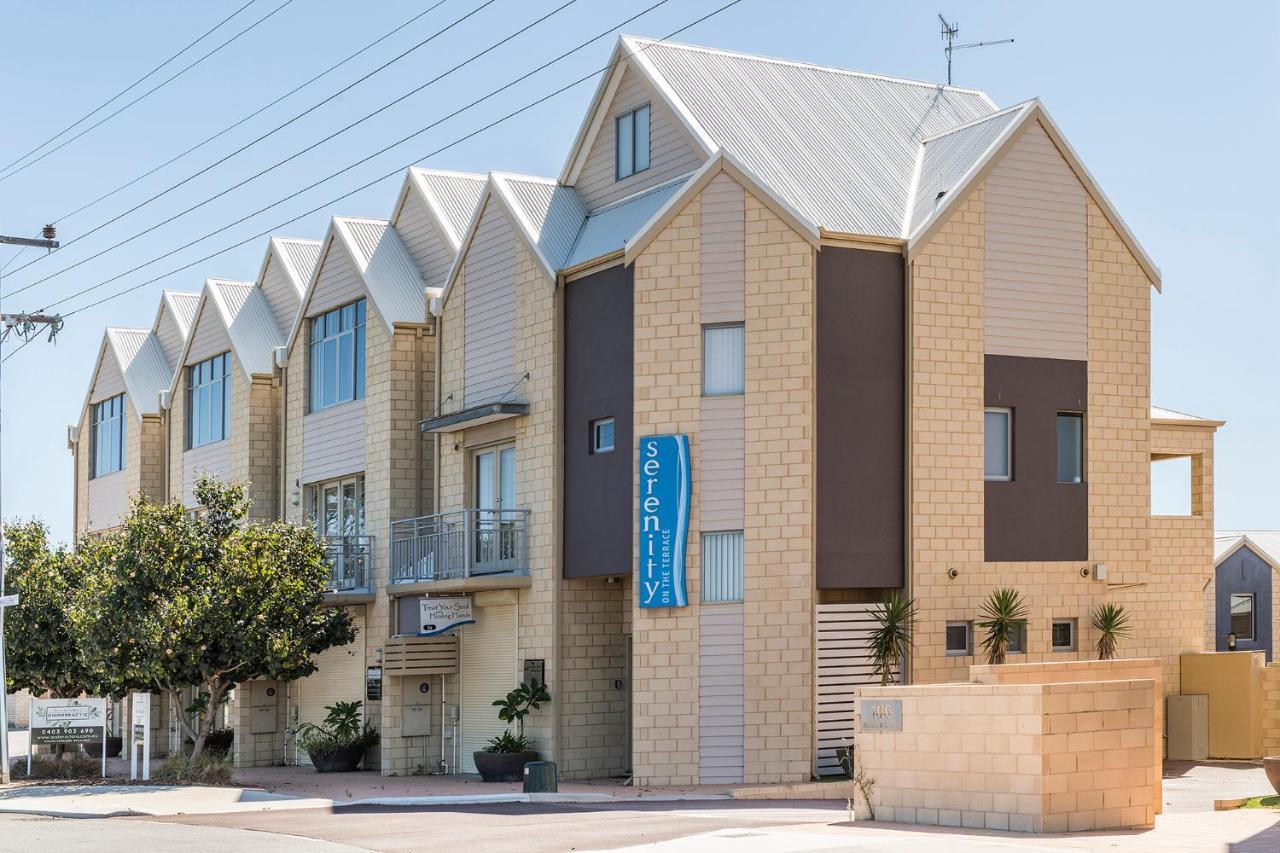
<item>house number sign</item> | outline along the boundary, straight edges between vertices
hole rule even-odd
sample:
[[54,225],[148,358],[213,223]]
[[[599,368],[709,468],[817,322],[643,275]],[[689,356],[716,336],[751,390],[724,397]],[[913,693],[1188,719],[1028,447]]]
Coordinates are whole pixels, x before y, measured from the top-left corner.
[[900,732],[903,728],[903,720],[902,701],[898,699],[862,699],[860,705],[861,727],[862,731],[881,731]]

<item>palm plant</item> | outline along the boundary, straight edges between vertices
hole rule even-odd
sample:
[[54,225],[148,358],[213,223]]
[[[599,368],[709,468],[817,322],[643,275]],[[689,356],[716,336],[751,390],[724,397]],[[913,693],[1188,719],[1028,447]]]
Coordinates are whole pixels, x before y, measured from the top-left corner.
[[1099,635],[1096,645],[1098,660],[1109,660],[1115,657],[1119,639],[1131,636],[1129,628],[1129,617],[1123,605],[1115,603],[1106,603],[1097,607],[1091,614],[1091,623]]
[[978,626],[987,632],[981,644],[988,664],[996,665],[1004,663],[1010,642],[1027,618],[1027,607],[1018,591],[1011,588],[1001,588],[993,591],[984,603],[982,609],[983,620],[978,622]]
[[871,646],[875,672],[880,676],[882,686],[895,682],[895,672],[900,672],[906,656],[912,645],[912,631],[916,613],[914,601],[903,596],[897,592],[890,592],[886,596],[880,609],[872,612],[877,624],[871,635]]

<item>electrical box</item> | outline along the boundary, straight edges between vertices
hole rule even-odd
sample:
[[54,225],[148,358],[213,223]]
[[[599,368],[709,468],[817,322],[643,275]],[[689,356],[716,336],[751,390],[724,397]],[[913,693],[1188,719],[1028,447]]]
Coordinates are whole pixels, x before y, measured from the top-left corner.
[[403,737],[425,737],[430,735],[432,696],[431,682],[427,679],[405,677],[403,681],[403,716],[401,733]]
[[249,681],[248,688],[250,734],[268,734],[278,731],[277,717],[279,694],[278,684],[274,681]]
[[250,708],[250,734],[269,734],[277,731],[277,715],[275,706],[258,706]]
[[1167,697],[1167,712],[1166,716],[1168,736],[1167,757],[1171,760],[1187,760],[1200,761],[1208,758],[1209,722],[1209,696],[1202,694],[1172,695]]

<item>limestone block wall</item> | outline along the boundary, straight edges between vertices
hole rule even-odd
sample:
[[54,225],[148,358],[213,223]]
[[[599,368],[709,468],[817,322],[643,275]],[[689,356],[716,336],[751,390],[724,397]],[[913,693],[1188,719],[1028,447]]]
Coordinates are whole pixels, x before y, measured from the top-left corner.
[[1263,673],[1262,699],[1263,717],[1263,756],[1280,756],[1280,663],[1273,662],[1265,667]]
[[623,614],[631,605],[629,582],[604,577],[566,580],[562,590],[563,619],[558,701],[564,735],[558,763],[562,778],[598,778],[625,774],[629,769],[628,643],[623,631]]
[[277,692],[275,705],[276,711],[276,731],[269,733],[251,734],[250,689],[256,682],[247,682],[238,685],[227,707],[229,723],[235,732],[232,759],[234,767],[253,767],[276,766],[284,763],[285,732],[288,727],[287,711],[284,696],[285,691],[283,683],[270,682]]
[[1153,825],[1158,799],[1159,766],[1152,761],[1155,685],[1149,679],[1058,684],[955,684],[861,688],[861,700],[900,700],[902,728],[899,732],[869,731],[857,720],[856,755],[862,770],[875,781],[876,818],[886,821],[1032,832],[1054,832],[1147,827]]
[[230,475],[232,480],[247,483],[251,502],[249,519],[265,521],[278,518],[280,389],[272,377],[255,377],[250,383],[241,375],[235,375],[232,380],[239,392],[233,394],[232,420],[230,426]]

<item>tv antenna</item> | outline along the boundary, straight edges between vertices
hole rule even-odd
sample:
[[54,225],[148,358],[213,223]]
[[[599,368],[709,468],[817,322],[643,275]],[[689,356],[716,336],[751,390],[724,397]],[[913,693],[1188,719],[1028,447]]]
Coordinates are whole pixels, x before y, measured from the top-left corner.
[[1013,38],[1004,39],[995,41],[977,42],[958,45],[954,43],[959,31],[958,22],[953,23],[948,21],[940,12],[938,16],[941,23],[941,36],[948,43],[944,50],[947,62],[947,85],[952,85],[952,51],[1011,43],[1015,42]]

